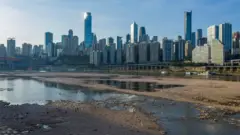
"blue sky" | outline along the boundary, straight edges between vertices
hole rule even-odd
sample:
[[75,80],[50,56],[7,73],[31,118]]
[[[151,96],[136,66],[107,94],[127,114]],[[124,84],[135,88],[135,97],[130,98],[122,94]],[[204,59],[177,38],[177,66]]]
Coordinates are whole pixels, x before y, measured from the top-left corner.
[[73,29],[75,35],[79,36],[81,42],[83,39],[83,13],[87,11],[92,12],[93,22],[93,32],[97,34],[98,38],[122,36],[125,38],[125,35],[130,32],[130,24],[135,20],[139,26],[145,26],[147,33],[151,36],[158,35],[160,39],[163,37],[168,37],[173,39],[177,37],[177,35],[183,35],[183,29],[184,11],[193,11],[193,31],[199,28],[202,28],[205,36],[208,25],[209,26],[215,24],[221,24],[219,23],[229,22],[233,24],[233,31],[240,30],[240,26],[239,22],[240,14],[239,8],[240,0],[0,0],[0,43],[6,44],[7,37],[15,37],[17,42],[17,46],[19,46],[24,42],[35,44],[44,44],[44,32],[49,31],[54,32],[54,41],[60,41],[62,35],[67,33],[69,29]]

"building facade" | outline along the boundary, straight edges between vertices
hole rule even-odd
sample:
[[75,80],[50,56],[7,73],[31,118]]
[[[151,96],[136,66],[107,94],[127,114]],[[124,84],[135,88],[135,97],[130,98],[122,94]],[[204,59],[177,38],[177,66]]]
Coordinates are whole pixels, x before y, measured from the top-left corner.
[[188,12],[185,12],[184,15],[184,31],[185,39],[187,42],[187,40],[191,41],[192,27],[192,11]]
[[90,12],[85,12],[84,15],[84,40],[85,46],[86,48],[90,48],[92,45],[92,37],[93,39],[92,34],[92,16]]
[[207,28],[207,41],[209,45],[211,45],[211,41],[214,39],[219,39],[219,26],[217,25],[213,25]]
[[122,49],[122,37],[117,36],[117,49],[123,50]]
[[150,47],[149,49],[150,45],[150,44],[146,42],[142,42],[138,44],[138,54],[140,54],[138,58],[139,64],[141,64],[148,63],[150,59]]
[[145,26],[144,28],[143,26],[139,28],[139,42],[142,42],[143,40],[143,36],[146,35],[146,31]]
[[131,39],[131,35],[129,34],[127,34],[126,37],[126,43],[130,43]]
[[160,60],[160,43],[158,42],[154,42],[150,43],[150,62],[153,63],[158,63]]
[[32,45],[27,43],[23,43],[22,46],[22,55],[24,56],[28,56],[29,58],[32,54]]
[[210,63],[210,54],[211,56],[210,47],[208,44],[206,44],[202,46],[197,46],[193,49],[192,54],[192,62],[197,63]]
[[13,38],[9,38],[7,41],[7,56],[10,57],[14,57],[16,53],[15,51],[16,43],[15,39]]
[[184,40],[181,38],[178,39],[178,40],[174,42],[174,53],[175,59],[173,60],[178,61],[183,61],[184,60],[185,52],[185,40]]
[[185,55],[185,59],[190,60],[192,57],[192,49],[193,49],[190,41],[186,41],[185,44],[185,50],[184,51]]
[[109,48],[110,54],[110,64],[112,64],[112,65],[116,64],[116,44],[112,43],[114,44],[110,44]]
[[45,49],[47,53],[47,49],[48,47],[47,46],[48,44],[53,42],[53,33],[49,32],[46,32],[45,35]]
[[135,64],[137,62],[136,57],[137,53],[136,50],[137,52],[136,47],[138,45],[134,44],[130,44],[127,46],[126,53],[126,63],[129,64]]
[[173,59],[173,50],[174,52],[173,45],[173,40],[167,39],[168,38],[163,38],[162,43],[163,58],[164,63],[165,62],[172,61]]
[[199,40],[202,38],[202,29],[197,29],[196,36],[196,45],[201,45]]
[[117,49],[116,52],[116,64],[118,65],[122,65],[123,62],[122,55],[123,54],[121,49]]
[[196,33],[194,32],[192,32],[191,39],[192,48],[195,48],[196,42]]
[[232,48],[232,24],[228,23],[223,23],[225,24],[220,24],[219,27],[219,40],[223,43],[224,47],[224,51],[228,53],[230,53]]
[[4,44],[0,44],[0,57],[6,57],[7,55],[6,46],[5,48]]
[[216,39],[214,39],[210,42],[212,43],[211,46],[211,63],[219,65],[223,65],[225,60],[224,45],[221,43],[222,42]]
[[235,32],[233,35],[233,39],[232,52],[233,55],[239,55],[240,53],[240,32]]
[[131,23],[131,43],[137,43],[138,41],[138,26],[134,21],[132,25]]

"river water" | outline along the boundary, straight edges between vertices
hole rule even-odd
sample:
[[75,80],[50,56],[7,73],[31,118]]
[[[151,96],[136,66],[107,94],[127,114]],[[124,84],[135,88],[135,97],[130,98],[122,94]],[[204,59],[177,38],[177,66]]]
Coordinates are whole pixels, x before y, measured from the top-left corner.
[[[88,102],[94,101],[103,106],[112,109],[117,110],[126,109],[130,110],[134,107],[130,106],[121,106],[120,104],[133,104],[147,112],[152,113],[159,119],[158,122],[167,132],[167,134],[172,135],[240,135],[240,129],[235,126],[230,124],[227,122],[219,120],[218,122],[214,122],[206,120],[199,120],[197,117],[198,111],[194,105],[189,103],[179,102],[175,102],[163,99],[155,99],[147,97],[127,94],[118,93],[107,91],[94,91],[81,88],[74,86],[52,83],[44,83],[33,80],[26,79],[12,78],[0,78],[0,100],[8,102],[12,104],[23,104],[27,103],[34,104],[46,104],[49,100],[53,101],[60,100],[66,100]],[[119,103],[117,106],[116,103]]]

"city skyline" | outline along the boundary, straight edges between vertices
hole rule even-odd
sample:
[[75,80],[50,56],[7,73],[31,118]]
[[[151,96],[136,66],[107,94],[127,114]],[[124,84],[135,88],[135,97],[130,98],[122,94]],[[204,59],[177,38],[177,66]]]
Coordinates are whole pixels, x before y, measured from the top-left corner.
[[[134,21],[141,26],[145,26],[150,36],[159,36],[159,40],[165,37],[172,39],[176,39],[177,35],[184,35],[184,22],[183,13],[186,11],[192,11],[192,30],[194,33],[198,29],[203,29],[203,35],[206,36],[207,28],[212,25],[228,22],[233,24],[233,31],[239,30],[240,26],[236,26],[237,22],[238,14],[227,9],[215,11],[215,8],[230,5],[234,6],[240,2],[236,0],[224,1],[220,1],[216,2],[211,0],[193,1],[188,0],[176,1],[155,0],[143,1],[136,3],[136,0],[128,1],[130,2],[105,0],[101,2],[93,1],[81,1],[71,0],[67,3],[61,0],[54,0],[50,1],[44,0],[21,0],[17,1],[11,0],[1,0],[0,11],[0,17],[3,18],[0,28],[3,31],[0,35],[0,43],[6,45],[7,38],[12,37],[16,38],[16,46],[21,46],[21,44],[25,42],[33,44],[44,44],[44,33],[48,31],[52,32],[54,35],[54,42],[61,41],[61,37],[67,30],[72,29],[79,38],[79,41],[83,41],[84,37],[84,21],[83,12],[91,12],[93,19],[93,32],[97,34],[98,39],[110,37],[124,36],[128,33],[130,33],[129,26]],[[143,8],[152,10],[134,11],[135,7]],[[109,6],[109,8],[99,9],[101,8],[94,8],[100,6],[100,5]],[[138,5],[129,10],[126,6],[131,6],[134,4]],[[67,10],[62,11],[57,7],[62,6]],[[171,5],[172,1],[178,6]],[[214,3],[214,9],[210,6]],[[174,8],[167,9],[170,6]],[[221,16],[216,16],[217,14],[221,14]],[[204,11],[200,10],[204,7]],[[203,17],[205,21],[201,21]],[[165,11],[172,10],[169,12]],[[110,12],[111,10],[115,12]]]

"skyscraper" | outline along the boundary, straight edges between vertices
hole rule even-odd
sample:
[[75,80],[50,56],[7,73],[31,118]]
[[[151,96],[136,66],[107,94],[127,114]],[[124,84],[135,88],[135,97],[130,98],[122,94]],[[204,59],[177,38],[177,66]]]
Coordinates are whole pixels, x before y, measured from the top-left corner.
[[114,43],[114,39],[111,37],[110,36],[107,40],[107,44],[108,46]]
[[48,47],[47,48],[48,45],[48,44],[53,42],[53,33],[49,32],[46,32],[45,35],[45,49],[47,53],[47,49]]
[[187,42],[187,40],[191,41],[192,27],[192,11],[188,12],[185,12],[184,15],[184,31],[185,39]]
[[126,43],[129,43],[131,39],[131,35],[129,34],[127,34],[126,37]]
[[140,27],[139,30],[139,42],[143,41],[143,36],[147,34],[146,33],[145,27]]
[[200,43],[199,39],[203,38],[202,37],[202,29],[197,29],[196,36],[196,45],[200,45]]
[[174,44],[173,40],[167,39],[166,37],[162,39],[162,44],[163,56],[163,60],[164,62],[168,61],[172,61],[173,59],[173,54],[174,50],[173,46]]
[[195,48],[196,42],[196,36],[195,32],[192,32],[191,39],[192,48]]
[[214,39],[219,39],[219,26],[215,25],[211,25],[213,26],[209,26],[207,29],[207,40],[210,45],[211,45],[211,41]]
[[225,52],[229,52],[230,54],[232,47],[232,24],[228,23],[223,23],[225,24],[220,24],[219,27],[219,39],[222,43],[224,46],[224,50]]
[[84,37],[85,47],[88,48],[92,46],[92,17],[90,12],[85,12],[84,15]]
[[14,38],[9,38],[7,41],[7,56],[12,57],[16,56],[15,55],[15,49],[16,43]]
[[121,51],[122,47],[122,37],[117,36],[117,49],[120,49]]
[[232,53],[233,55],[240,54],[240,32],[234,32],[233,37]]
[[131,23],[131,43],[137,43],[138,41],[138,26],[134,21],[132,25]]

